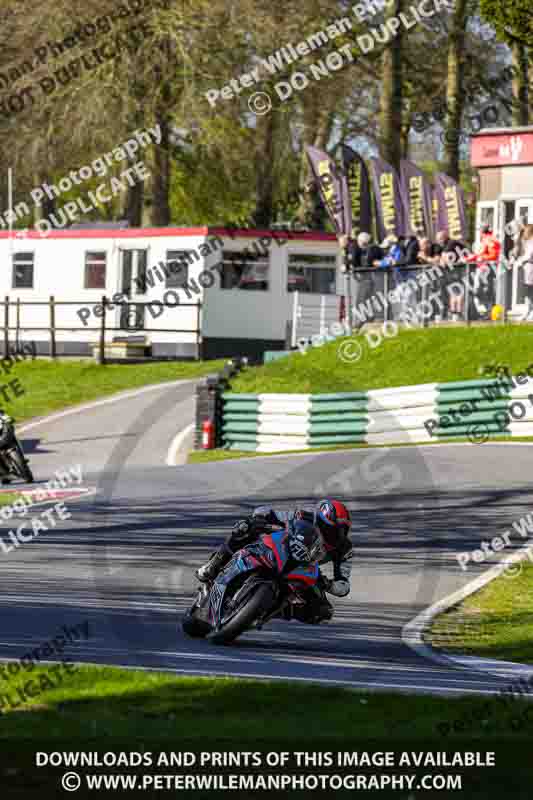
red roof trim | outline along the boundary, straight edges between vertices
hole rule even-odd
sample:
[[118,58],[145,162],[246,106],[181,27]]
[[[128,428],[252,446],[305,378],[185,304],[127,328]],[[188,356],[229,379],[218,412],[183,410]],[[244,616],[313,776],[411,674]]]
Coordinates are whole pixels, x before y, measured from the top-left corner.
[[[29,230],[22,236],[17,236],[21,231],[13,230],[12,235],[14,242],[22,243],[26,240],[53,239],[113,239],[169,237],[206,236],[216,235],[230,239],[245,238],[257,239],[264,237],[294,241],[336,241],[336,235],[316,231],[310,232],[290,232],[250,229],[238,229],[219,227],[203,227],[186,228],[133,228],[102,230],[96,229],[74,230],[54,230],[43,236],[39,231]],[[9,231],[0,230],[0,240],[9,239]]]
[[[103,239],[126,238],[165,237],[206,236],[208,232],[207,226],[197,228],[133,228],[102,230],[97,229],[75,230],[55,230],[43,235],[38,231],[28,230],[24,236],[16,236],[17,231],[13,230],[13,239],[20,242],[26,239]],[[9,239],[9,231],[0,231],[0,239]]]
[[266,229],[237,229],[218,227],[209,227],[209,235],[231,236],[231,238],[252,238],[271,237],[275,239],[301,240],[318,241],[336,241],[336,236],[333,234],[316,231],[307,232],[270,230]]

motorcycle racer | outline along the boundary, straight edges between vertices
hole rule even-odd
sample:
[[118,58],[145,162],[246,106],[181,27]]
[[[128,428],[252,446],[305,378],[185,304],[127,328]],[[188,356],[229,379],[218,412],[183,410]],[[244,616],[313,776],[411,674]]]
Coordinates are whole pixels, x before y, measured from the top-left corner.
[[321,574],[319,597],[313,597],[311,591],[308,599],[310,607],[310,619],[302,620],[315,622],[324,619],[330,619],[333,614],[333,608],[325,596],[323,591],[338,597],[346,596],[350,590],[351,560],[353,556],[352,546],[349,534],[351,526],[351,515],[346,506],[340,501],[325,498],[319,502],[313,512],[301,509],[288,512],[278,511],[268,506],[257,507],[251,514],[235,524],[230,535],[226,541],[196,573],[199,580],[203,582],[213,581],[238,550],[257,540],[270,526],[285,527],[292,521],[301,520],[312,523],[321,534],[323,545],[318,561],[319,565],[331,562],[333,566],[333,580]]

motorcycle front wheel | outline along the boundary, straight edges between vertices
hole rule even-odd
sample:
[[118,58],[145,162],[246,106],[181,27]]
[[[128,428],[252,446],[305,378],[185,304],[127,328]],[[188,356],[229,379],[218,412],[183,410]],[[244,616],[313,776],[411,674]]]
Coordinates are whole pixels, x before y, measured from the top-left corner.
[[182,620],[182,629],[185,634],[192,638],[203,638],[210,632],[210,626],[202,620],[197,618],[194,613],[188,612]]
[[208,634],[207,639],[211,642],[217,644],[228,644],[235,640],[238,636],[248,629],[261,613],[271,609],[275,598],[275,590],[271,583],[259,583],[256,589],[246,602],[236,613],[232,614],[228,622],[222,624],[218,630]]

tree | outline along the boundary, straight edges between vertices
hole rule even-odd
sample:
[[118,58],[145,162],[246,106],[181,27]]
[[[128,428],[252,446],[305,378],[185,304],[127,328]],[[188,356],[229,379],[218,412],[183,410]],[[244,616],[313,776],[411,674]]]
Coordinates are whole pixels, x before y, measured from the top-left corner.
[[529,48],[533,47],[533,12],[530,0],[506,0],[502,2],[498,0],[480,0],[480,6],[482,15],[494,28],[498,37],[503,41],[508,44],[512,51],[514,76],[513,83],[513,125],[529,125],[530,115],[530,108],[529,97],[530,93],[529,76]]
[[[448,58],[447,89],[446,95],[448,114],[448,129],[454,131],[460,131],[464,107],[464,63],[466,28],[468,17],[468,0],[456,0],[451,20],[451,29],[449,35]],[[459,179],[459,137],[445,137],[445,170],[449,176],[457,180]]]
[[533,11],[531,0],[480,0],[480,8],[483,18],[492,25],[500,39],[509,44],[516,43],[528,48],[533,47]]
[[[403,98],[403,43],[404,35],[402,25],[396,35],[386,47],[383,54],[382,73],[382,86],[380,116],[381,139],[383,158],[398,169],[403,155],[401,134],[402,126]],[[391,16],[397,17],[404,9],[404,0],[393,0],[391,6]]]

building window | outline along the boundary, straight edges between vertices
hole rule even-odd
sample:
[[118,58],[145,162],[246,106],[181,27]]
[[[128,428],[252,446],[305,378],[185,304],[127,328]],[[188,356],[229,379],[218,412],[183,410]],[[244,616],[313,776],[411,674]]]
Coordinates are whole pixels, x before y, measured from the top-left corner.
[[29,252],[13,253],[13,270],[12,289],[21,289],[25,288],[34,289],[34,253]]
[[494,229],[495,215],[495,208],[492,206],[488,206],[480,209],[480,223],[481,227],[488,225],[492,231]]
[[179,288],[188,282],[188,266],[194,262],[193,251],[185,251],[171,250],[166,252],[166,266],[168,273],[166,280],[166,288]]
[[221,288],[262,291],[267,291],[269,287],[269,258],[268,254],[262,256],[254,254],[223,251],[222,256]]
[[85,255],[85,280],[84,289],[106,289],[106,252],[87,252]]
[[130,297],[134,294],[142,295],[147,293],[147,280],[146,276],[147,270],[147,250],[125,250],[122,251],[122,293]]
[[298,255],[294,254],[289,256],[287,292],[298,291],[306,293],[327,294],[336,294],[336,256]]

